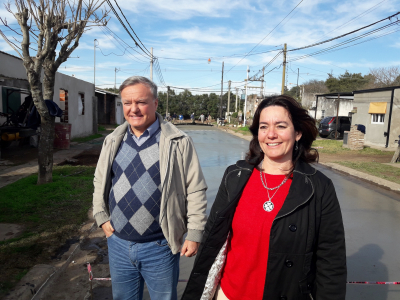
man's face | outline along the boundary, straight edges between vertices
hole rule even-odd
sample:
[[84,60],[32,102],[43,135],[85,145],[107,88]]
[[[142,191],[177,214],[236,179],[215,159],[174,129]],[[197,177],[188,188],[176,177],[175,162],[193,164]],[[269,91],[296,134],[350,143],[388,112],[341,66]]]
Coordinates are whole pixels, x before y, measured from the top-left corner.
[[121,93],[121,98],[123,105],[124,116],[128,123],[129,123],[134,134],[138,137],[156,120],[156,112],[158,104],[158,99],[153,96],[151,92],[150,88],[143,84],[140,83],[135,85],[124,88]]

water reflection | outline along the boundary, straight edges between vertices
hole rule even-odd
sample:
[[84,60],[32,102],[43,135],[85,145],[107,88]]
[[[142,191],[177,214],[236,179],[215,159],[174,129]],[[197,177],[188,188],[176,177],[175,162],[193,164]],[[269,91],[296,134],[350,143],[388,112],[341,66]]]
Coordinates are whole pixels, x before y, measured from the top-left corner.
[[208,203],[207,208],[207,214],[208,214],[215,199],[224,171],[229,165],[234,164],[239,160],[244,159],[248,148],[249,142],[240,138],[218,130],[185,130],[193,140],[197,151],[202,169],[205,176],[208,187],[207,194]]

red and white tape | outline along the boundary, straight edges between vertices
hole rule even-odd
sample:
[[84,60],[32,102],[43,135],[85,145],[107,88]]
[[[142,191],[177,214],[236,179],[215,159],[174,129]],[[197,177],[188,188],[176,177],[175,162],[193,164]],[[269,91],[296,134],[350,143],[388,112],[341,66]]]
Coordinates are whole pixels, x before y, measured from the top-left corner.
[[382,282],[376,281],[378,282],[361,281],[349,281],[351,282],[347,282],[347,284],[368,284],[385,285],[400,285],[400,282]]
[[89,281],[95,280],[100,281],[111,281],[111,278],[94,278],[93,276],[92,269],[90,263],[87,263],[87,267],[89,275]]

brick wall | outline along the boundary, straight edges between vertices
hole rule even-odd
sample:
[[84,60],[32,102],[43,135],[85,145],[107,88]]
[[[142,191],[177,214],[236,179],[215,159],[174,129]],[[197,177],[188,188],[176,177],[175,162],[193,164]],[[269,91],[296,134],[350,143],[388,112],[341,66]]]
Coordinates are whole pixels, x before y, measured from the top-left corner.
[[355,126],[351,126],[350,131],[348,135],[348,148],[350,148],[350,150],[362,150],[364,146],[364,134],[360,131],[357,130],[357,125],[353,125]]

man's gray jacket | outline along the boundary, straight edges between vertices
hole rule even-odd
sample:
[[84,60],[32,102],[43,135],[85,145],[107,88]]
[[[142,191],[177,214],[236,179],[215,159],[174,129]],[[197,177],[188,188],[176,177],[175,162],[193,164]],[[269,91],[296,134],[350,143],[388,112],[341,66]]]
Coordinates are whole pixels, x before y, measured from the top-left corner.
[[[183,235],[188,232],[186,239],[195,242],[201,242],[206,220],[206,191],[207,187],[193,143],[190,137],[170,123],[163,121],[161,116],[157,113],[161,129],[159,148],[160,171],[162,192],[159,222],[163,233],[174,255],[179,252],[183,242]],[[93,214],[98,226],[110,220],[109,203],[109,195],[111,187],[111,168],[121,142],[129,125],[126,121],[105,138],[94,176]]]

